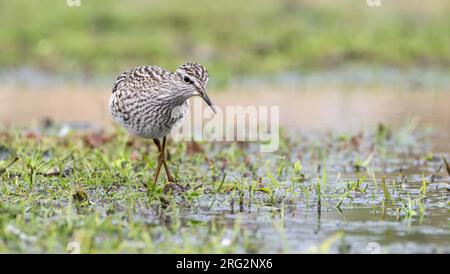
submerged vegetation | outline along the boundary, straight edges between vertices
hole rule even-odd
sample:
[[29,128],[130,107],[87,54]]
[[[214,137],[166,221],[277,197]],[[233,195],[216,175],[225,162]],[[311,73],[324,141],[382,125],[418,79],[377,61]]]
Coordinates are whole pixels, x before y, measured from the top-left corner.
[[399,131],[393,131],[383,125],[376,130],[355,135],[321,135],[283,136],[279,152],[266,154],[258,152],[256,143],[196,143],[182,142],[169,146],[169,157],[178,183],[170,185],[161,180],[157,184],[146,188],[155,167],[153,146],[120,130],[111,133],[93,132],[62,132],[56,124],[36,131],[10,130],[0,132],[0,252],[72,252],[79,243],[81,253],[114,252],[156,252],[160,253],[185,252],[367,252],[366,245],[373,240],[383,245],[383,252],[449,252],[448,197],[450,177],[446,154],[439,155],[432,152],[427,140],[427,135],[408,126]]

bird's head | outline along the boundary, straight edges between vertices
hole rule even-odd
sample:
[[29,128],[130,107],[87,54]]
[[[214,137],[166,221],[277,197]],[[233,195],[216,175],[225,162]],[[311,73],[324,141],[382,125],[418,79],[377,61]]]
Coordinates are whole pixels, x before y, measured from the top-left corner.
[[178,67],[174,75],[180,86],[182,91],[189,97],[196,96],[200,96],[210,107],[215,114],[216,112],[214,105],[208,96],[206,92],[206,86],[209,79],[208,71],[201,65],[197,63],[187,63]]

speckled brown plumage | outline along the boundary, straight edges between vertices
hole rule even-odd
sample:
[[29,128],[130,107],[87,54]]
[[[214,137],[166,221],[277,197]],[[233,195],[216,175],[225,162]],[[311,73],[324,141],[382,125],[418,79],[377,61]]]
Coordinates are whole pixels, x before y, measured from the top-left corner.
[[[156,66],[142,66],[134,68],[121,74],[114,83],[109,103],[109,110],[115,120],[132,134],[145,138],[152,138],[157,146],[160,153],[155,178],[155,183],[158,177],[161,164],[164,164],[169,181],[173,181],[168,170],[164,155],[166,136],[170,133],[171,129],[185,117],[189,110],[189,103],[188,99],[193,96],[201,96],[209,106],[215,111],[214,107],[206,92],[206,87],[209,77],[207,70],[201,65],[196,63],[187,63],[182,65],[173,73],[163,68]],[[159,139],[163,137],[163,142],[160,146]]]

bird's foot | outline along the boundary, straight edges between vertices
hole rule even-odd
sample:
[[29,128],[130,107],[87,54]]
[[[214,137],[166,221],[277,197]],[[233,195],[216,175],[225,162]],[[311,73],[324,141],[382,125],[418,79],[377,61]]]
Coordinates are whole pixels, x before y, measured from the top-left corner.
[[169,182],[168,184],[165,184],[163,191],[164,194],[169,194],[169,193],[173,194],[177,194],[181,193],[185,191],[184,188],[177,184]]
[[170,175],[168,175],[167,178],[168,182],[172,183],[176,183],[176,180],[174,179],[175,178]]

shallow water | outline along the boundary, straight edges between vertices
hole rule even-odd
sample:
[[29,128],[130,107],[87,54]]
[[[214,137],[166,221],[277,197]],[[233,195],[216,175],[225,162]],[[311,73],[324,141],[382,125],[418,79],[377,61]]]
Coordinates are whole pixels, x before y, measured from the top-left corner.
[[[381,122],[396,128],[403,126],[411,119],[417,119],[420,125],[424,127],[430,126],[438,130],[437,134],[445,138],[450,136],[450,92],[444,91],[387,89],[383,90],[377,89],[373,90],[359,89],[344,90],[324,89],[300,89],[254,88],[252,89],[235,89],[223,91],[210,91],[210,96],[218,107],[242,105],[269,106],[280,106],[280,123],[282,127],[296,131],[306,131],[313,130],[324,131],[331,130],[335,132],[355,132],[374,127]],[[68,122],[79,121],[93,123],[104,128],[110,128],[113,123],[107,110],[110,88],[91,88],[82,86],[56,87],[47,86],[43,87],[14,86],[0,86],[0,122],[5,125],[23,125],[28,126],[46,118],[50,118],[58,122]]]
[[[308,200],[300,191],[295,190],[289,194],[280,190],[279,194],[287,200],[293,199],[292,203],[263,207],[253,207],[245,203],[241,213],[238,206],[231,208],[228,198],[218,202],[213,215],[206,210],[201,214],[188,215],[186,218],[205,221],[218,220],[222,222],[234,224],[238,218],[243,228],[258,236],[262,245],[258,252],[319,252],[321,246],[334,237],[339,235],[325,251],[333,253],[450,253],[450,241],[448,197],[450,178],[447,174],[432,179],[429,174],[435,174],[441,164],[437,161],[431,164],[419,165],[405,161],[402,166],[411,169],[405,172],[394,169],[388,172],[375,173],[376,183],[368,177],[363,184],[364,193],[356,193],[351,199],[344,199],[344,205],[339,209],[334,207],[348,182],[361,177],[364,173],[341,174],[335,169],[336,163],[329,159],[327,184],[322,191],[323,199],[321,208],[317,208],[317,199],[314,192]],[[398,207],[386,206],[383,194],[381,177],[386,176],[387,187],[397,205],[407,203],[408,197],[417,198],[422,184],[422,172],[429,183],[427,187],[426,209],[423,216],[419,216],[418,207],[413,205],[417,215],[408,218]],[[313,179],[302,186],[312,188],[318,182]],[[280,181],[280,185],[296,185],[288,180]],[[314,166],[304,166],[305,170],[314,170]],[[405,181],[399,186],[403,175]],[[249,197],[245,196],[244,201],[248,201]],[[205,201],[205,207],[210,201]],[[429,173],[425,170],[434,170]],[[372,165],[377,169],[377,164]],[[302,161],[306,164],[310,161]],[[395,180],[397,186],[393,185]],[[305,203],[305,199],[310,201]]]
[[[376,178],[374,183],[369,176],[363,184],[366,188],[364,193],[356,193],[349,200],[345,200],[340,211],[334,207],[349,181],[355,180],[362,175],[353,168],[354,154],[352,149],[340,150],[333,147],[328,159],[328,184],[324,190],[328,195],[319,211],[314,194],[307,203],[298,185],[286,197],[294,202],[280,205],[252,207],[247,197],[241,213],[238,205],[230,206],[230,195],[219,196],[214,206],[209,210],[212,198],[209,194],[200,199],[194,210],[187,210],[182,218],[208,223],[218,222],[231,229],[238,220],[241,229],[257,236],[258,252],[317,252],[326,241],[332,242],[326,252],[370,253],[375,252],[408,253],[450,253],[450,242],[448,198],[450,178],[442,166],[441,155],[449,159],[450,145],[450,92],[391,90],[329,90],[257,89],[249,90],[211,91],[210,96],[218,106],[235,105],[280,105],[280,123],[291,135],[299,134],[302,141],[291,148],[291,155],[301,155],[304,170],[308,171],[310,179],[304,187],[314,187],[318,162],[307,147],[316,142],[315,136],[326,136],[328,131],[336,135],[343,133],[350,135],[375,129],[380,122],[389,125],[396,131],[401,131],[410,120],[417,121],[419,128],[432,127],[431,135],[423,142],[419,133],[411,141],[406,133],[405,139],[386,147],[390,154],[387,158],[375,157],[372,161],[372,167]],[[3,126],[38,126],[43,119],[50,118],[57,122],[87,122],[101,128],[111,129],[113,123],[107,111],[109,90],[84,88],[79,86],[35,88],[3,85],[0,89],[0,120]],[[386,181],[393,197],[399,203],[407,201],[407,194],[417,198],[422,182],[422,174],[429,182],[427,189],[426,208],[424,216],[405,217],[404,213],[383,204],[384,198],[380,180],[383,175],[387,177]],[[265,175],[268,170],[277,168],[277,164],[258,167],[256,173]],[[359,154],[367,156],[370,145],[363,142]],[[431,150],[437,155],[427,162],[422,158]],[[280,181],[281,187],[293,184],[289,176]],[[272,161],[274,154],[264,156],[263,160]],[[146,210],[136,218],[146,218]],[[292,156],[291,162],[295,162],[297,156]],[[227,175],[233,178],[233,170]],[[397,182],[397,186],[392,185],[392,181]]]

